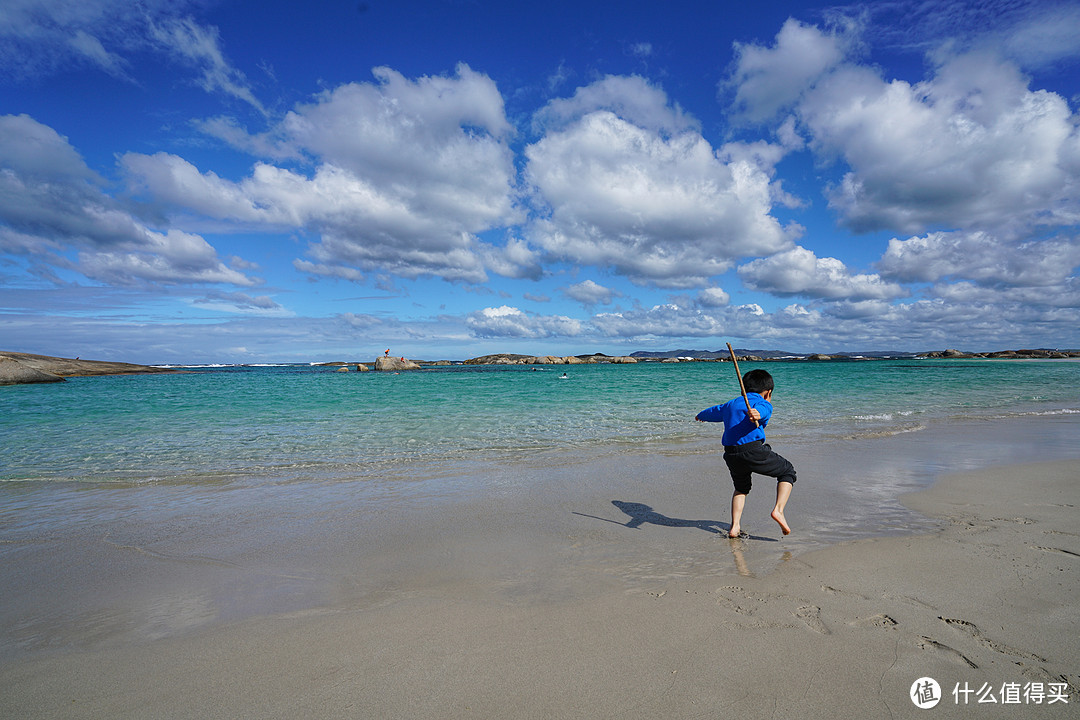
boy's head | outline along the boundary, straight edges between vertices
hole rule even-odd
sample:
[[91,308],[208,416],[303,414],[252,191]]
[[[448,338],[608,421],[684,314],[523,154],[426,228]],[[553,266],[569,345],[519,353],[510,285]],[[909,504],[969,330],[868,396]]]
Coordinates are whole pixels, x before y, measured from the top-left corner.
[[763,395],[767,392],[771,392],[774,388],[774,380],[770,373],[762,369],[754,369],[745,373],[743,377],[743,382],[745,389],[748,393],[753,392]]

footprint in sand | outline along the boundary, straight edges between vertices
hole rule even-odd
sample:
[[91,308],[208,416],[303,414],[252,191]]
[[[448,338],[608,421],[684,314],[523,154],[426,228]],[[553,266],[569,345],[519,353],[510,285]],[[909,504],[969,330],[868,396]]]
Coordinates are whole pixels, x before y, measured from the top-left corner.
[[807,600],[780,593],[759,593],[736,586],[724,586],[716,591],[717,604],[737,614],[754,618],[752,622],[754,627],[797,627],[784,619],[793,616],[799,619],[809,630],[824,635],[830,635],[831,631],[821,617],[821,608],[811,604],[807,604]]
[[939,617],[943,622],[964,632],[984,646],[999,653],[1041,662],[1046,662],[1045,658],[1037,655],[1026,653],[1006,645],[993,641],[986,637],[976,625],[965,620]]
[[1023,677],[1033,682],[1041,682],[1045,684],[1054,683],[1065,683],[1069,697],[1074,698],[1080,696],[1080,689],[1068,675],[1055,675],[1046,670],[1046,668],[1037,666],[1028,666],[1022,663],[1017,663],[1021,668],[1021,673]]
[[819,607],[813,606],[801,606],[793,613],[801,620],[812,630],[821,634],[826,635],[830,634],[830,631],[821,619],[820,615],[821,611]]
[[869,627],[888,628],[897,626],[900,623],[886,614],[878,614],[869,617],[857,620],[850,624],[857,627]]
[[973,669],[977,669],[978,665],[957,650],[928,637],[922,636],[917,644],[920,649],[931,649],[939,651],[968,666]]
[[1052,552],[1056,552],[1061,553],[1072,556],[1080,557],[1080,553],[1065,549],[1061,548],[1041,546],[1031,546],[1035,549],[1043,551]]

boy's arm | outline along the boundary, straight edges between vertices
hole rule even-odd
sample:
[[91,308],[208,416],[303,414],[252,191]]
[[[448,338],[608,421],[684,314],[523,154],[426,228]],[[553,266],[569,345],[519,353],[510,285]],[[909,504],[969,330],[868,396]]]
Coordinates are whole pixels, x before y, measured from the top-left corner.
[[703,422],[723,422],[720,404],[706,409],[700,412],[695,416],[695,420]]
[[749,412],[750,416],[757,420],[761,427],[765,426],[771,417],[773,408],[771,403],[763,399],[759,401],[755,401]]

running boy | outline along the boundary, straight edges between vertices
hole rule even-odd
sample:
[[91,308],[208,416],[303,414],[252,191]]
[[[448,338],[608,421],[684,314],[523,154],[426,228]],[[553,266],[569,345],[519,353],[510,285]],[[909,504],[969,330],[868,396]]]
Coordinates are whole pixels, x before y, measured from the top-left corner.
[[732,539],[741,535],[741,519],[747,495],[751,489],[751,472],[777,478],[776,502],[770,516],[779,524],[784,536],[791,532],[784,515],[784,510],[796,478],[796,471],[790,462],[775,452],[765,442],[764,429],[772,413],[771,398],[775,382],[766,370],[756,369],[748,372],[742,377],[748,400],[741,396],[702,411],[694,418],[699,422],[724,422],[725,428],[722,438],[724,446],[724,457],[734,485],[731,507],[731,526],[727,535]]

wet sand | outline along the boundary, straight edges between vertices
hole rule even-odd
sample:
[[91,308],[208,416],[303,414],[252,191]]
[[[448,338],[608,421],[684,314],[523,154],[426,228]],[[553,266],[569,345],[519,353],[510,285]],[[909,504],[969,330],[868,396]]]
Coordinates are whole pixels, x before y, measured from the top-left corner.
[[[446,718],[747,717],[852,718],[917,716],[908,691],[924,675],[939,681],[942,695],[935,716],[1070,717],[1080,702],[1080,527],[1080,460],[1004,465],[998,452],[1028,462],[1040,453],[1030,442],[1026,456],[995,435],[1017,433],[988,423],[957,430],[953,437],[923,435],[786,450],[801,472],[787,515],[796,532],[785,538],[768,518],[772,488],[761,485],[750,497],[744,523],[751,540],[726,540],[728,484],[710,455],[655,452],[524,464],[472,486],[431,478],[381,497],[345,482],[289,487],[4,487],[0,551],[5,587],[0,619],[0,717],[437,717]],[[978,466],[897,500],[869,478],[892,474],[900,487],[925,487],[927,474]],[[1060,439],[1052,456],[1060,456],[1077,423],[1069,418],[1032,422],[1031,434]],[[887,505],[882,537],[866,537],[863,505]],[[1043,687],[1044,701],[1001,704],[1001,692]],[[993,690],[999,703],[977,707],[979,696],[952,695],[955,687]],[[918,473],[903,463],[921,456]],[[870,499],[857,492],[862,477]]]

